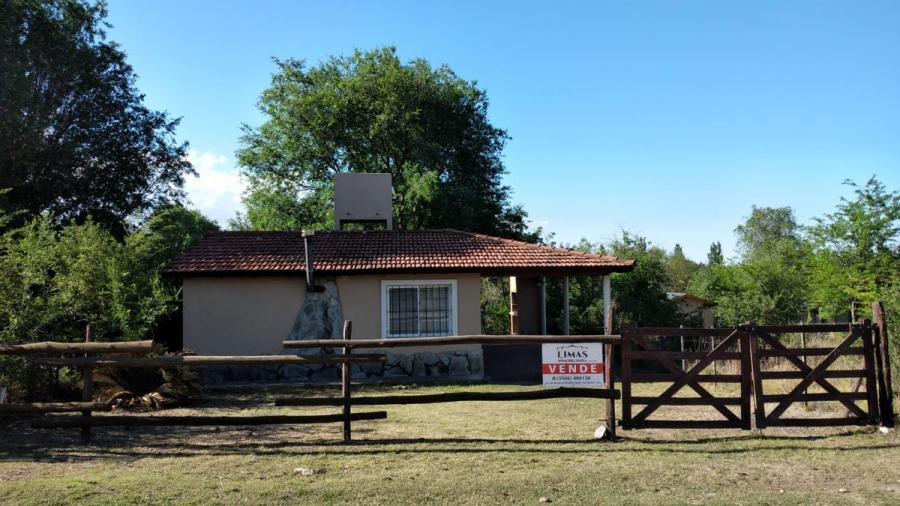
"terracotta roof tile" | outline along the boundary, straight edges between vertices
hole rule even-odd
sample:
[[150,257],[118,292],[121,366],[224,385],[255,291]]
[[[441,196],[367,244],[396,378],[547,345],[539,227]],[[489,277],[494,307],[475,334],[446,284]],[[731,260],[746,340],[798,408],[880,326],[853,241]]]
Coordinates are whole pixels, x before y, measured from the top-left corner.
[[[453,230],[423,230],[419,231],[361,231],[317,232],[312,238],[314,268],[319,272],[337,274],[406,272],[479,272],[485,274],[508,275],[534,273],[550,274],[605,273],[631,270],[635,264],[633,260],[594,254]],[[215,232],[208,235],[170,264],[165,273],[178,276],[207,275],[302,273],[305,269],[303,237],[299,232]]]

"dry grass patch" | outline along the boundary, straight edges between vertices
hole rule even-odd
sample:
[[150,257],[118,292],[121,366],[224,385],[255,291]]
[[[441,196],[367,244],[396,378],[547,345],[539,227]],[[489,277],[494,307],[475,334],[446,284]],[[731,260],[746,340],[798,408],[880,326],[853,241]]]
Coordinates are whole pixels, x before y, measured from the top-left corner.
[[[622,432],[622,441],[608,444],[591,439],[603,413],[603,402],[573,398],[541,401],[493,403],[477,402],[387,407],[388,420],[354,423],[354,445],[340,444],[340,424],[225,428],[98,428],[93,445],[79,446],[77,430],[32,431],[22,424],[4,428],[0,450],[0,502],[15,504],[146,504],[369,503],[416,504],[424,502],[479,504],[513,503],[536,504],[542,495],[562,504],[709,503],[727,504],[900,503],[900,438],[894,433],[885,436],[870,429],[770,429],[762,436],[736,430],[650,430]],[[277,395],[297,394],[297,387],[212,392],[200,406],[165,412],[242,415],[335,413],[337,408],[276,408],[270,404]],[[484,386],[422,387],[401,392],[420,393],[460,390],[506,390],[534,387]],[[703,408],[669,408],[681,416],[698,416]],[[395,389],[367,387],[365,393],[373,394]],[[310,477],[294,471],[300,467],[316,471]],[[313,389],[302,394],[324,395],[329,393]],[[642,396],[659,386],[648,385]]]

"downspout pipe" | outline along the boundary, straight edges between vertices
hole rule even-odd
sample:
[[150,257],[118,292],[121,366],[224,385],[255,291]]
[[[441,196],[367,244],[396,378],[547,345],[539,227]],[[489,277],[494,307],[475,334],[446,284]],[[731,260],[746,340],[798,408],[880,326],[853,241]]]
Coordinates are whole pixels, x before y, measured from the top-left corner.
[[312,292],[320,292],[324,290],[324,287],[316,285],[315,274],[313,263],[313,258],[312,239],[314,235],[314,231],[310,230],[303,230],[302,234],[305,252],[305,262],[306,284],[307,291]]

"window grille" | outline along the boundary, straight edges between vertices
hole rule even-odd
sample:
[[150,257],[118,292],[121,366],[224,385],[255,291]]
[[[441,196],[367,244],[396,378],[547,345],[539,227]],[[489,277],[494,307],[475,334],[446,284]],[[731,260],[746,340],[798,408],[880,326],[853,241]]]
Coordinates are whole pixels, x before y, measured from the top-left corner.
[[451,335],[454,331],[453,296],[453,287],[452,283],[440,284],[417,284],[386,285],[385,289],[387,301],[386,307],[387,337],[427,337]]

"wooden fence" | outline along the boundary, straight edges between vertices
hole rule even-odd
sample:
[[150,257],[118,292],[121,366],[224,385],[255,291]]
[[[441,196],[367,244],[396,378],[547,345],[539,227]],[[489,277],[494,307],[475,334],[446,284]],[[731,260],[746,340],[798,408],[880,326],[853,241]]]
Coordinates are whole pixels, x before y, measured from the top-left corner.
[[[90,343],[89,333],[85,343],[39,343],[0,347],[0,355],[25,355],[37,366],[80,367],[83,374],[83,402],[36,403],[0,405],[0,415],[29,415],[80,412],[82,416],[55,416],[38,418],[31,425],[36,428],[82,428],[82,441],[89,442],[93,426],[147,426],[156,425],[179,426],[292,424],[341,422],[344,441],[352,441],[352,421],[383,419],[387,417],[386,411],[352,413],[352,406],[374,406],[472,401],[522,401],[561,398],[588,398],[606,401],[609,413],[613,401],[621,396],[614,388],[609,374],[607,388],[561,388],[533,391],[485,392],[460,392],[420,395],[353,397],[351,387],[351,364],[386,362],[386,354],[352,353],[355,348],[375,349],[416,346],[442,346],[458,344],[488,344],[497,345],[563,343],[603,343],[610,347],[621,342],[620,336],[605,335],[557,336],[454,336],[435,338],[375,340],[351,340],[352,324],[348,321],[344,323],[343,340],[284,341],[284,348],[341,348],[344,353],[337,355],[195,356],[145,356],[153,351],[153,343],[149,341],[118,343]],[[93,402],[93,370],[97,367],[162,367],[208,365],[267,365],[271,364],[327,364],[341,366],[341,398],[289,397],[277,399],[275,406],[334,406],[343,408],[340,414],[317,415],[249,416],[161,416],[111,415],[92,417],[93,412],[113,410],[111,405]],[[615,425],[611,416],[607,428],[614,434]],[[123,353],[142,356],[114,356]]]
[[[0,415],[9,415],[81,412],[81,416],[39,417],[32,426],[42,428],[81,427],[84,441],[90,440],[92,426],[201,425],[256,425],[342,422],[344,441],[352,440],[352,421],[386,419],[386,411],[354,413],[352,407],[473,401],[523,401],[559,398],[589,398],[606,402],[607,429],[612,437],[615,433],[614,399],[622,399],[622,427],[628,429],[655,428],[728,428],[749,429],[753,427],[851,425],[878,423],[892,427],[894,420],[885,315],[879,303],[873,309],[875,323],[768,326],[749,325],[726,329],[640,328],[626,330],[622,335],[537,336],[459,336],[399,339],[352,339],[352,322],[345,322],[342,340],[283,341],[284,348],[340,348],[340,355],[194,356],[145,356],[153,351],[153,342],[103,343],[86,343],[39,343],[0,347],[0,355],[26,355],[35,365],[80,367],[83,375],[83,401],[0,405]],[[93,401],[93,370],[97,367],[168,367],[173,366],[291,364],[331,364],[341,367],[341,397],[284,397],[276,400],[275,406],[341,406],[341,414],[264,416],[91,416],[93,412],[110,411],[113,407]],[[386,362],[386,355],[370,351],[392,348],[469,344],[510,345],[546,343],[601,343],[606,346],[607,382],[603,388],[561,388],[532,391],[485,392],[458,392],[418,395],[352,396],[351,364]],[[785,418],[785,413],[794,403],[814,401],[838,402],[847,410],[847,416],[828,418]],[[778,335],[803,333],[845,332],[836,346],[789,348]],[[718,412],[720,419],[659,419],[650,417],[664,406],[708,406]],[[661,336],[709,337],[716,343],[710,351],[666,350],[652,340]],[[634,383],[663,383],[666,387],[657,395],[632,395]],[[787,393],[767,392],[766,381],[799,380]],[[621,391],[614,388],[614,347],[621,346]],[[736,386],[737,394],[716,395],[706,387],[710,382]],[[829,379],[848,378],[859,380],[852,391],[840,391]],[[861,357],[856,367],[834,368],[841,357]],[[764,370],[764,363],[776,360],[793,368],[778,371]],[[636,370],[636,364],[656,363],[656,372]],[[733,364],[720,373],[715,370],[715,363]],[[812,367],[807,362],[807,357],[823,357]],[[825,392],[809,393],[808,389],[815,384]],[[689,397],[675,395],[689,389],[696,395]],[[124,353],[143,356],[115,356]],[[361,348],[367,353],[352,353]],[[706,371],[713,364],[713,374]]]

